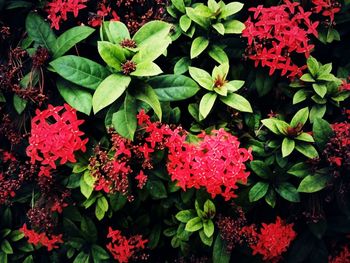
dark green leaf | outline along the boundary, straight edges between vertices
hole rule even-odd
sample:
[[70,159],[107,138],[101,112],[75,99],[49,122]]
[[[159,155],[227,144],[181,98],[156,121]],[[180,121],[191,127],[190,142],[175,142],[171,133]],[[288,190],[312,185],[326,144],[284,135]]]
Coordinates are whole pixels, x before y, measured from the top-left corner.
[[167,197],[167,192],[165,187],[162,181],[158,180],[148,180],[146,186],[146,188],[153,199],[163,199]]
[[298,188],[298,192],[313,193],[319,191],[323,189],[327,186],[327,183],[330,178],[329,175],[325,174],[317,174],[313,175],[309,175],[304,178],[301,182]]
[[323,150],[326,144],[334,134],[332,129],[329,123],[326,121],[320,118],[315,118],[313,125],[313,135],[315,139],[316,143],[316,144],[319,148],[319,149]]
[[162,111],[161,106],[156,93],[154,92],[153,88],[148,85],[144,85],[144,86],[138,88],[135,92],[135,98],[144,102],[151,106],[155,113],[158,117],[161,122],[162,118]]
[[230,261],[231,254],[227,250],[227,246],[223,240],[222,241],[221,237],[219,233],[216,237],[213,248],[213,263],[229,263]]
[[287,172],[289,174],[291,174],[297,177],[303,178],[309,174],[310,173],[309,168],[309,166],[303,162],[301,162],[292,166]]
[[25,110],[27,104],[27,100],[25,100],[21,98],[15,94],[13,98],[13,103],[14,107],[19,115],[20,114]]
[[275,189],[278,194],[285,199],[291,202],[300,202],[300,197],[298,192],[296,188],[291,184],[287,182],[283,182],[279,184],[278,184],[276,188]]
[[258,182],[250,189],[249,194],[249,200],[250,202],[254,202],[257,201],[263,197],[264,197],[268,190],[269,186],[269,184],[265,182]]
[[295,145],[295,149],[307,157],[311,159],[313,158],[317,158],[319,156],[317,150],[310,144],[299,142]]
[[256,174],[262,178],[264,179],[268,179],[272,174],[272,172],[266,164],[262,161],[258,160],[255,160],[250,162],[250,166],[251,168],[254,172]]
[[105,249],[102,248],[102,247],[95,244],[94,243],[91,247],[91,251],[93,259],[96,263],[101,262],[101,260],[105,260],[110,258],[109,254],[107,253]]

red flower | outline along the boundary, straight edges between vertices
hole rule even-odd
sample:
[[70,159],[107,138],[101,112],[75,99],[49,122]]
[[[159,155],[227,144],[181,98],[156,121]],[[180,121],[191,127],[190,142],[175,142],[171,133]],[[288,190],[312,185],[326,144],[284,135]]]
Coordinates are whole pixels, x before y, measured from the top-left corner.
[[334,17],[336,13],[340,12],[340,6],[341,6],[339,2],[332,0],[312,0],[312,2],[315,6],[314,9],[313,9],[315,13],[321,13],[323,16],[328,17],[329,17],[330,21],[330,25],[332,25],[334,22]]
[[78,126],[82,124],[85,121],[77,119],[76,110],[65,104],[64,106],[54,107],[50,104],[47,110],[42,111],[36,110],[36,116],[32,119],[31,126],[32,126],[31,135],[29,139],[29,145],[26,150],[27,155],[30,157],[33,164],[37,161],[46,166],[41,169],[40,175],[50,176],[49,173],[50,168],[56,169],[56,161],[60,159],[60,164],[64,164],[68,161],[75,162],[74,152],[80,150],[84,151],[86,150],[85,146],[88,140],[87,138],[83,140],[79,137],[85,134],[79,130]]
[[130,259],[135,259],[137,254],[140,250],[145,248],[145,244],[149,240],[143,240],[141,235],[135,235],[128,238],[122,235],[121,231],[117,230],[113,230],[110,226],[109,231],[107,238],[111,238],[113,240],[107,244],[107,248],[112,255],[115,260],[118,260],[119,263],[124,263],[129,262]]
[[138,183],[137,187],[141,189],[143,188],[146,183],[148,178],[147,175],[146,176],[142,170],[140,172],[135,178],[138,182]]
[[329,257],[329,263],[350,263],[350,250],[348,246],[346,244],[342,249],[342,250],[335,258]]
[[278,262],[282,253],[286,251],[290,244],[296,237],[296,233],[293,229],[293,224],[287,224],[282,221],[280,217],[277,216],[276,223],[267,224],[263,223],[259,233],[256,236],[256,244],[249,244],[253,251],[253,255],[257,254],[261,254],[264,260],[271,262]]
[[19,230],[20,231],[24,234],[24,236],[28,238],[28,243],[30,243],[36,245],[41,245],[47,247],[47,250],[50,251],[53,249],[58,248],[58,243],[63,243],[62,236],[62,234],[58,235],[51,235],[50,237],[45,234],[47,233],[38,233],[33,230],[29,230],[26,225],[25,223]]
[[166,146],[169,148],[169,152],[167,168],[172,180],[177,180],[179,186],[185,190],[193,187],[197,188],[204,187],[211,194],[213,198],[217,195],[222,195],[226,201],[236,196],[233,190],[238,188],[236,182],[246,183],[249,173],[245,171],[245,162],[253,159],[249,149],[239,148],[240,143],[236,137],[228,133],[222,129],[218,130],[213,130],[211,135],[207,135],[203,134],[199,136],[203,139],[197,144],[190,144],[185,142],[185,138],[178,135],[176,140],[174,137],[173,140],[168,142]]

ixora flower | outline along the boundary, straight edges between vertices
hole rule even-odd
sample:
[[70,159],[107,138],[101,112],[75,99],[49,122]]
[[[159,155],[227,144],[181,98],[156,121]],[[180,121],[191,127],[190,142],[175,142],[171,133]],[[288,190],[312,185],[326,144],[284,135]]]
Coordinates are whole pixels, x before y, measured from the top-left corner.
[[108,250],[113,256],[116,261],[117,259],[119,263],[125,263],[132,259],[141,259],[145,257],[145,255],[141,255],[141,258],[137,257],[140,251],[145,248],[145,244],[149,241],[142,239],[142,235],[135,235],[128,238],[122,235],[121,230],[114,230],[109,226],[109,231],[107,237],[113,240],[106,246]]
[[293,229],[293,224],[287,224],[278,216],[275,223],[267,224],[263,223],[259,233],[255,233],[256,242],[250,245],[253,251],[253,255],[259,254],[262,255],[264,260],[270,262],[278,262],[280,259],[282,253],[286,251],[290,244],[296,237],[296,233]]
[[251,151],[244,148],[239,148],[240,143],[236,137],[230,134],[223,129],[218,130],[213,130],[211,135],[202,134],[197,137],[202,140],[197,144],[186,143],[184,138],[181,140],[172,140],[167,145],[169,152],[167,168],[172,180],[177,180],[179,185],[183,190],[194,187],[195,188],[205,187],[207,191],[211,194],[213,198],[217,195],[222,195],[227,201],[236,196],[232,190],[238,189],[237,182],[246,183],[249,173],[245,171],[246,168],[244,162],[252,159]]
[[281,75],[287,75],[289,77],[302,76],[302,70],[307,67],[304,65],[300,67],[293,61],[292,55],[303,54],[307,59],[314,46],[309,43],[311,34],[317,37],[317,30],[318,22],[313,23],[310,19],[311,12],[305,12],[299,3],[285,0],[285,3],[278,6],[264,7],[260,4],[258,7],[250,8],[249,11],[254,12],[253,18],[249,18],[245,23],[246,27],[242,32],[242,36],[247,38],[248,42],[247,53],[248,58],[255,61],[256,68],[260,62],[263,67],[268,66],[270,69],[269,74],[272,75],[277,70],[282,70]]
[[36,231],[28,229],[26,224],[24,224],[22,228],[18,229],[24,234],[24,236],[28,238],[28,243],[30,243],[34,245],[41,245],[47,247],[47,250],[50,251],[53,249],[58,248],[58,243],[63,243],[62,236],[62,234],[49,236],[45,233],[37,233]]
[[33,164],[38,160],[43,166],[40,172],[44,175],[49,175],[49,168],[56,169],[56,161],[60,159],[60,164],[64,164],[68,161],[73,162],[77,162],[73,153],[79,150],[85,151],[86,149],[87,138],[82,140],[81,136],[85,134],[79,130],[79,126],[85,121],[77,119],[76,110],[67,104],[63,106],[55,107],[49,104],[48,109],[41,111],[36,109],[36,116],[32,119],[31,124],[32,130],[29,139],[29,145],[26,150],[27,155],[31,158],[31,163]]

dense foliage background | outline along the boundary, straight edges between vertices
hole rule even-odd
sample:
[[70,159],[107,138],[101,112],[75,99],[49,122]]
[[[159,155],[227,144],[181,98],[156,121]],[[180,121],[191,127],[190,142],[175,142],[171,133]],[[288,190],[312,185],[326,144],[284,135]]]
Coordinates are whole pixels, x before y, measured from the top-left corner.
[[0,251],[0,262],[218,262],[324,262],[341,263],[350,262],[350,177],[350,127],[349,121],[350,71],[350,2],[330,0],[224,2],[192,0],[66,0],[36,1],[0,0]]

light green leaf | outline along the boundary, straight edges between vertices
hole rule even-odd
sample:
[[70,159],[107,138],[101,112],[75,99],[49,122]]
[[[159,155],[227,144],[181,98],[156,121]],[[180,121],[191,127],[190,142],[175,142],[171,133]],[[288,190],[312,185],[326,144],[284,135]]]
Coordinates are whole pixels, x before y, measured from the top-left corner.
[[198,217],[196,217],[191,219],[186,223],[185,230],[189,232],[194,232],[200,230],[203,226],[202,219]]
[[119,71],[121,70],[121,65],[123,61],[124,63],[126,59],[124,53],[124,52],[122,47],[116,44],[110,43],[112,42],[102,41],[97,41],[98,51],[101,57],[106,63],[109,66]]
[[59,92],[64,99],[67,103],[78,111],[87,114],[85,115],[90,115],[90,114],[92,107],[92,97],[91,93],[87,90],[80,87],[74,84],[62,79],[58,79],[56,85],[57,83],[57,88]]
[[183,15],[180,17],[179,24],[181,29],[185,32],[187,32],[188,28],[189,29],[191,25],[191,20],[187,15]]
[[239,111],[244,112],[253,112],[253,111],[249,102],[249,101],[242,96],[234,93],[230,93],[225,97],[220,97],[220,100],[227,105]]
[[136,130],[137,126],[137,119],[136,117],[137,111],[135,98],[131,97],[127,92],[126,95],[124,102],[124,108],[113,114],[112,121],[113,126],[117,133],[124,137],[128,139],[133,140],[134,134]]
[[217,97],[217,94],[212,92],[207,92],[202,98],[199,105],[199,111],[202,118],[199,119],[205,119],[210,112],[212,108],[214,105],[215,101]]
[[244,5],[242,3],[238,2],[231,2],[223,7],[220,14],[219,19],[222,18],[226,19],[229,16],[233,15],[237,13],[242,9]]
[[309,134],[304,132],[302,133],[296,137],[294,139],[307,142],[314,142],[314,140],[312,136]]
[[316,118],[321,118],[323,117],[325,113],[327,108],[326,109],[326,105],[315,105],[311,108],[310,115],[310,122],[312,123],[314,122]]
[[176,219],[183,223],[186,223],[191,219],[195,217],[196,217],[197,214],[195,210],[194,209],[190,209],[188,210],[183,210],[179,212],[175,215]]
[[189,73],[192,78],[201,86],[206,89],[211,91],[213,88],[214,82],[210,74],[204,70],[194,67],[189,67]]
[[294,94],[293,99],[293,105],[299,103],[303,101],[308,97],[309,93],[306,89],[301,89],[299,90]]
[[246,81],[238,80],[232,80],[234,81],[230,81],[224,85],[227,85],[228,91],[232,92],[236,92],[237,91],[244,86],[245,82]]
[[223,24],[225,28],[225,34],[241,34],[245,27],[244,23],[241,22],[237,20],[231,20],[223,23]]
[[224,50],[220,47],[216,45],[213,45],[209,51],[208,53],[211,58],[212,58],[217,62],[221,64],[225,63],[229,63],[229,60],[227,55]]
[[174,67],[174,74],[175,74],[179,75],[184,73],[188,71],[189,67],[191,64],[191,60],[187,57],[183,57],[179,60],[178,60]]
[[171,0],[172,3],[175,7],[177,9],[181,12],[184,13],[186,12],[184,0]]
[[308,107],[305,107],[297,112],[292,119],[290,123],[291,126],[293,127],[297,127],[297,125],[301,125],[304,126],[307,120],[309,115],[309,111]]
[[94,94],[92,100],[93,109],[95,114],[115,101],[123,94],[129,85],[131,80],[130,76],[126,76],[118,74],[111,74],[99,85]]
[[146,45],[139,48],[139,50],[136,54],[132,59],[136,64],[141,64],[147,61],[149,62],[153,61],[166,52],[167,48],[171,42],[171,38],[167,36],[167,38],[157,40],[157,42],[156,42],[151,45]]
[[82,57],[71,55],[60,57],[50,63],[50,64],[57,73],[64,78],[74,83],[83,87],[88,88],[95,90],[106,77],[108,76],[109,72],[104,67],[97,63],[91,60]]
[[97,206],[99,206],[101,210],[104,210],[102,211],[107,212],[109,207],[108,201],[107,201],[106,197],[102,196],[98,198],[97,201]]
[[224,35],[225,33],[225,28],[223,24],[221,23],[215,23],[217,24],[213,24],[212,26],[219,34]]
[[207,221],[203,222],[203,230],[205,235],[209,238],[213,236],[215,228],[214,225],[213,221],[210,219]]
[[320,66],[318,62],[314,57],[311,56],[307,59],[307,63],[308,69],[312,76],[316,76],[318,74],[319,68]]
[[319,84],[316,83],[312,84],[312,86],[315,92],[322,98],[324,98],[325,94],[326,96],[327,90],[327,86],[323,84]]
[[83,175],[80,180],[80,190],[83,195],[88,199],[91,195],[93,191],[93,186],[89,185],[85,182]]
[[210,247],[212,245],[213,241],[213,235],[209,237],[208,238],[206,234],[205,234],[203,229],[199,231],[199,235],[201,240],[203,243],[204,244]]
[[168,23],[158,20],[154,20],[143,25],[135,34],[132,39],[136,42],[138,48],[142,48],[145,46],[151,46],[158,42],[163,40],[167,38],[169,35],[172,26]]
[[210,20],[209,17],[205,17],[198,15],[195,9],[190,7],[186,7],[186,13],[190,19],[205,29],[207,29],[208,28],[210,24]]
[[[108,29],[110,33],[110,41],[116,44],[120,44],[121,41],[125,39],[130,39],[130,36],[129,31],[125,24],[121,22],[117,21],[109,21],[108,24]],[[105,21],[104,23],[106,23]]]
[[159,66],[153,62],[149,61],[144,61],[146,62],[142,62],[136,65],[136,69],[135,71],[130,73],[130,75],[135,76],[142,77],[151,76],[155,76],[160,74],[163,72]]
[[145,85],[145,86],[140,87],[139,86],[135,92],[135,98],[144,102],[151,106],[155,113],[158,117],[161,122],[162,118],[162,111],[160,103],[156,93],[155,92],[149,85]]
[[209,44],[209,40],[207,38],[200,36],[196,38],[192,41],[190,53],[190,58],[192,59],[198,56],[207,48]]
[[63,55],[78,43],[83,40],[90,36],[90,35],[96,30],[92,28],[87,26],[77,26],[67,30],[58,37],[55,43],[55,48],[53,53],[53,57],[54,59],[59,57]]
[[307,157],[311,159],[313,158],[317,158],[319,156],[317,151],[312,145],[305,143],[298,142],[295,147],[295,149]]
[[303,75],[302,75],[300,79],[301,80],[305,82],[315,82],[315,81],[311,74],[307,73]]
[[295,141],[286,137],[283,139],[282,146],[282,154],[283,158],[286,157],[292,153],[294,149],[295,145]]

